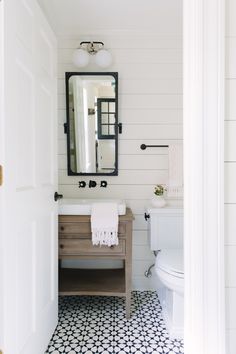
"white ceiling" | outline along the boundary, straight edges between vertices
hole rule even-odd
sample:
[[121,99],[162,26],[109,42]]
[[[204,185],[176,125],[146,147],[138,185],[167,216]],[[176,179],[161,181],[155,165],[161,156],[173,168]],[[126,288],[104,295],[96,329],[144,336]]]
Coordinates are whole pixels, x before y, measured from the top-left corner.
[[128,31],[158,33],[168,35],[181,34],[182,12],[182,0],[38,0],[50,23],[55,31],[57,35],[77,35],[85,33],[89,33],[113,31]]

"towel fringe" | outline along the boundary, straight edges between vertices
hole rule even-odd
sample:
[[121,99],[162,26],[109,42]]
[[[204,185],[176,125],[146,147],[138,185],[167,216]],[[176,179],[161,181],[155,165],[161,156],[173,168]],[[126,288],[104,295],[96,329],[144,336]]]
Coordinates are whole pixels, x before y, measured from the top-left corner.
[[118,245],[119,243],[118,237],[118,233],[116,229],[112,229],[106,230],[92,229],[92,232],[93,236],[92,241],[93,245],[98,245],[103,246],[101,245],[106,245],[109,247],[114,245]]

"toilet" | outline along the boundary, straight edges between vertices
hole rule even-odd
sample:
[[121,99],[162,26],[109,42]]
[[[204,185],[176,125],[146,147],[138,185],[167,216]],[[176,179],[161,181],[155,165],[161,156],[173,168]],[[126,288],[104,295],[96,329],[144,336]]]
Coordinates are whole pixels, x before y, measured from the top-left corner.
[[148,221],[148,230],[149,244],[151,249],[156,255],[155,267],[154,267],[157,277],[153,279],[162,308],[163,315],[168,332],[172,338],[181,339],[183,338],[184,323],[184,273],[183,250],[183,208],[176,208],[167,207],[163,208],[150,208],[146,211],[149,216]]

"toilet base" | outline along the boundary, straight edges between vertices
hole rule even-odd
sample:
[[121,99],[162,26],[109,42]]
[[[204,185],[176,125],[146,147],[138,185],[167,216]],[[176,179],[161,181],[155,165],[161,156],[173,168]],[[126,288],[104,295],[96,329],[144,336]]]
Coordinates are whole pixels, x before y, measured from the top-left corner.
[[166,326],[171,338],[178,339],[183,339],[184,333],[184,296],[165,287],[163,287],[158,290],[158,294],[162,308],[162,312],[163,316]]

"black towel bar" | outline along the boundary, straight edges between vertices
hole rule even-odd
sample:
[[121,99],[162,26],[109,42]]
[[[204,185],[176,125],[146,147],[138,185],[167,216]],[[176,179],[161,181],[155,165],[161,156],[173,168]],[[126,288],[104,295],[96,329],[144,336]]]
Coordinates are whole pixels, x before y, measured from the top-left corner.
[[143,144],[139,147],[143,150],[144,150],[149,147],[156,147],[163,148],[163,147],[167,148],[170,146],[168,145],[149,145]]

